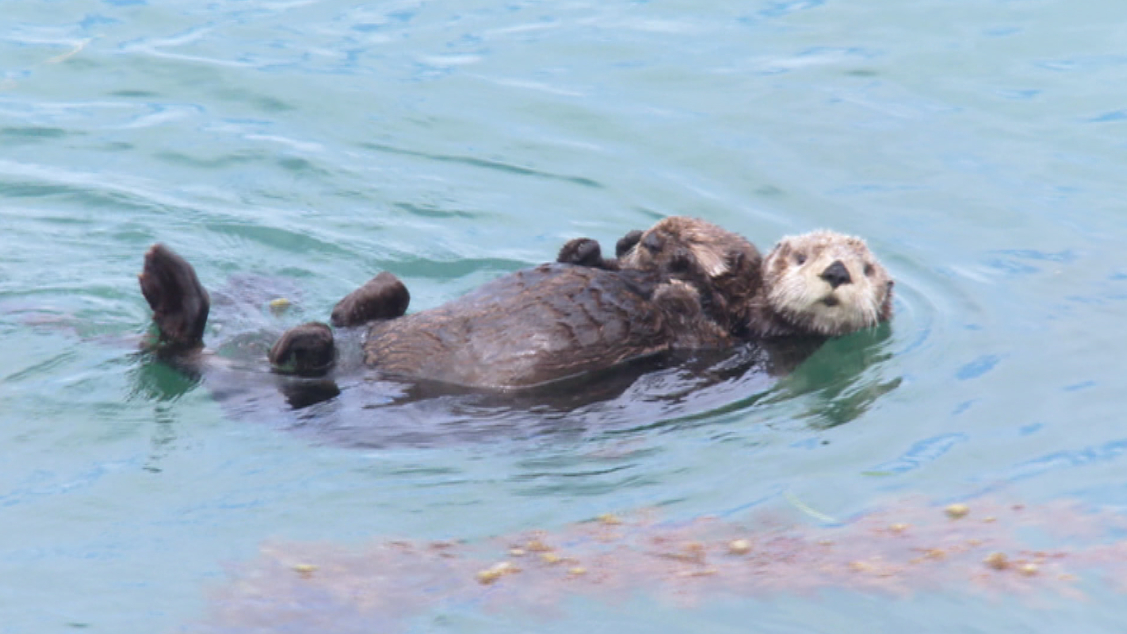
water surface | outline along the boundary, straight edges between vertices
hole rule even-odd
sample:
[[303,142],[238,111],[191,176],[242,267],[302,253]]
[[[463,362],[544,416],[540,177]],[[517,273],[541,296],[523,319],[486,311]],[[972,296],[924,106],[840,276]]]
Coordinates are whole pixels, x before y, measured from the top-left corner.
[[[57,0],[6,2],[0,37],[0,460],[1,632],[191,630],[211,609],[208,590],[228,583],[228,567],[254,559],[265,539],[355,545],[388,538],[472,540],[540,527],[552,531],[604,513],[659,507],[671,521],[773,508],[800,525],[860,515],[892,496],[923,496],[938,503],[990,493],[1034,505],[1067,497],[1103,509],[1122,505],[1123,312],[1127,289],[1124,159],[1127,106],[1124,6],[1110,0],[634,2],[430,2]],[[780,236],[825,226],[865,237],[897,279],[896,319],[887,333],[836,340],[781,382],[744,375],[648,408],[645,396],[693,381],[678,365],[641,377],[627,399],[544,413],[533,404],[458,410],[439,400],[394,421],[396,433],[355,447],[353,432],[318,433],[275,404],[223,406],[209,390],[133,352],[150,314],[134,281],[148,244],[165,241],[194,262],[205,285],[242,302],[208,339],[255,344],[289,325],[326,316],[336,300],[382,269],[407,282],[415,309],[436,305],[501,274],[551,259],[564,240],[585,234],[606,242],[674,213],[702,216],[768,247]],[[1019,600],[987,601],[944,587],[903,599],[842,588],[812,595],[786,592],[686,608],[645,593],[616,605],[578,598],[551,615],[494,613],[463,602],[427,609],[391,624],[412,631],[548,631],[613,627],[637,631],[742,630],[752,618],[766,631],[947,631],[970,624],[985,631],[1104,631],[1127,615],[1118,596],[1054,604],[1030,618]],[[275,317],[260,299],[282,294],[293,309]],[[395,443],[414,420],[423,435]]]

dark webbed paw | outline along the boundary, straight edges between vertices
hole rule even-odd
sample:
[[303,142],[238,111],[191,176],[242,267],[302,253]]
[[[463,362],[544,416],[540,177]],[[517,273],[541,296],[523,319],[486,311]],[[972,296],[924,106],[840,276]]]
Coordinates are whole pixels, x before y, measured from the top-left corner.
[[560,263],[567,263],[596,268],[611,270],[620,270],[620,264],[618,258],[622,257],[636,245],[643,235],[643,231],[635,230],[628,233],[616,242],[616,259],[606,259],[602,257],[600,244],[595,240],[588,238],[578,238],[568,241],[560,250],[556,261]]
[[640,240],[644,232],[640,230],[634,230],[629,232],[617,241],[616,246],[616,257],[621,258],[635,246]]
[[336,304],[331,314],[331,321],[334,326],[343,327],[352,326],[379,319],[393,319],[405,314],[410,298],[407,288],[396,276],[388,272],[382,272]]
[[143,271],[138,277],[142,293],[153,311],[153,319],[159,329],[161,346],[188,349],[202,346],[202,338],[210,306],[209,295],[199,282],[192,265],[163,244],[155,244],[145,254]]
[[269,359],[275,370],[280,373],[307,376],[318,376],[324,374],[332,365],[335,359],[335,349],[332,331],[327,325],[317,322],[311,322],[293,328],[285,332],[269,351]]
[[601,246],[597,241],[589,238],[576,238],[567,242],[560,250],[556,261],[560,263],[567,263],[596,268],[607,268],[606,263],[601,254]]

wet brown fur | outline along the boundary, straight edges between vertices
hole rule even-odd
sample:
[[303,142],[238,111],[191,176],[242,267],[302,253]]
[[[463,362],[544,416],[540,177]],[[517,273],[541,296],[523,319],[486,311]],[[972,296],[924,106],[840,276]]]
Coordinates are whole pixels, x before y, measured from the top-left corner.
[[365,343],[365,363],[389,373],[468,386],[500,388],[531,386],[608,367],[681,348],[717,347],[731,344],[728,335],[703,313],[698,292],[690,285],[669,282],[648,271],[616,271],[565,264],[548,264],[501,277],[441,306],[398,318],[372,322]]
[[762,292],[761,257],[756,247],[743,237],[703,220],[686,217],[670,217],[660,221],[639,236],[636,244],[617,260],[620,268],[654,271],[663,279],[682,281],[694,287],[699,294],[703,310],[719,327],[733,336],[743,336],[753,299]]

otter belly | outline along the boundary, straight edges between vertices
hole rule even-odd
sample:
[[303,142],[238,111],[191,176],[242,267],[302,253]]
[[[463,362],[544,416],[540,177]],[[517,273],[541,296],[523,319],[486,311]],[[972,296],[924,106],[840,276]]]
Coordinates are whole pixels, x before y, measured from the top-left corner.
[[365,363],[388,373],[467,386],[501,388],[533,386],[667,351],[674,337],[661,310],[650,300],[657,282],[652,275],[635,271],[613,271],[563,264],[548,264],[504,276],[440,307],[372,325],[365,343]]

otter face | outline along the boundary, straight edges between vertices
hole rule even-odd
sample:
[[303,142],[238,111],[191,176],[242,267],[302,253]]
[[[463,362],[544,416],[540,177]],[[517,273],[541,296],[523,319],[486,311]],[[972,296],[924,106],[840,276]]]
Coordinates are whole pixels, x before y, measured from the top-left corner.
[[772,311],[802,332],[827,336],[841,335],[872,327],[890,318],[893,283],[887,271],[878,261],[861,239],[828,231],[817,231],[807,234],[783,238],[765,258],[763,268],[764,286],[767,302]]
[[724,330],[739,330],[746,322],[751,299],[761,288],[760,266],[762,259],[757,249],[743,237],[700,219],[685,217],[667,217],[639,235],[630,235],[620,241],[619,249],[628,248],[619,256],[619,265],[623,268],[656,271],[667,277],[686,280],[695,286],[708,313]]
[[641,234],[633,246],[619,257],[622,268],[660,271],[664,273],[700,273],[711,281],[727,275],[737,275],[750,265],[758,264],[760,257],[755,247],[742,237],[703,220],[686,217],[670,217],[663,219]]

